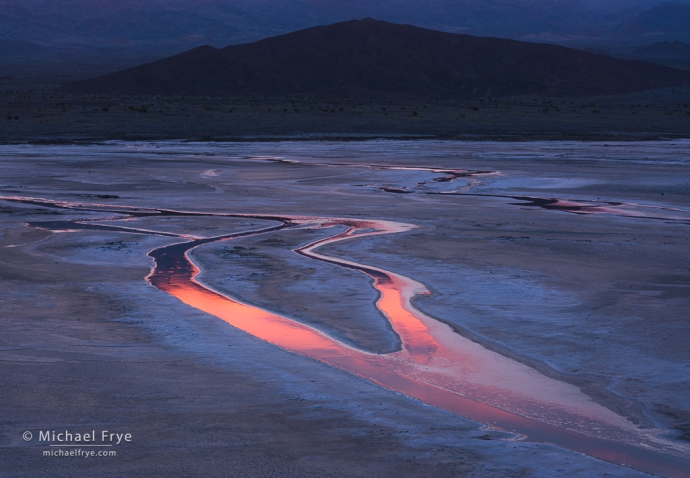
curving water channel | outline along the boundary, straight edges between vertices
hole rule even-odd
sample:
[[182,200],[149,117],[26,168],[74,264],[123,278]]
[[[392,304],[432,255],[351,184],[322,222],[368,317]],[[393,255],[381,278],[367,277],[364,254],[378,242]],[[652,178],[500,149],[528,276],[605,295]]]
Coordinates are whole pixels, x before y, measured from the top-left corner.
[[[398,166],[375,164],[363,164],[359,163],[302,161],[277,157],[250,157],[259,160],[289,165],[356,168],[375,170],[414,171],[432,173],[439,176],[419,182],[412,186],[397,186],[365,185],[368,187],[395,194],[414,194],[433,195],[446,198],[468,196],[516,200],[521,202],[508,204],[515,206],[532,207],[578,214],[609,214],[634,218],[670,221],[680,221],[690,225],[690,209],[626,202],[594,201],[586,199],[576,199],[550,198],[516,195],[507,195],[470,192],[470,189],[483,184],[483,178],[502,175],[501,171],[485,170],[474,170],[431,167]],[[427,186],[440,183],[447,185],[448,189],[436,190],[429,190]],[[453,184],[457,180],[465,180],[467,184],[459,187]]]
[[[597,403],[574,386],[545,376],[530,367],[492,351],[456,333],[446,324],[424,314],[412,305],[413,296],[429,293],[425,286],[411,278],[376,267],[330,256],[318,250],[325,245],[374,235],[400,233],[414,229],[413,225],[381,220],[364,220],[347,218],[205,213],[60,202],[32,198],[0,197],[1,199],[45,206],[116,214],[118,219],[153,216],[210,216],[260,219],[272,223],[261,229],[208,238],[198,238],[148,230],[98,224],[109,219],[38,222],[29,225],[56,231],[91,229],[173,236],[185,241],[155,249],[149,253],[155,264],[147,279],[151,285],[192,307],[213,315],[252,335],[282,348],[336,367],[424,402],[500,429],[516,433],[524,440],[554,444],[614,463],[655,474],[676,477],[690,476],[690,449],[658,437],[661,430],[645,430]],[[323,261],[367,274],[379,295],[376,306],[388,320],[402,342],[401,351],[385,354],[371,353],[348,345],[317,329],[290,318],[244,303],[217,291],[199,279],[200,270],[189,255],[192,250],[209,243],[262,234],[277,233],[286,228],[329,228],[339,226],[334,234],[298,248],[294,252],[313,260]]]

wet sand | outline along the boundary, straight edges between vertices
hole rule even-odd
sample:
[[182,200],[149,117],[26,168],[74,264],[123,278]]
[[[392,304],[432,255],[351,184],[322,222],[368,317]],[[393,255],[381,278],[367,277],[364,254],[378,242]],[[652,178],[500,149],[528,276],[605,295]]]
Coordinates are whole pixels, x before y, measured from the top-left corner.
[[[85,195],[118,196],[97,202],[238,213],[336,215],[404,221],[422,227],[394,237],[369,237],[324,248],[329,254],[383,267],[423,282],[434,294],[416,305],[471,338],[547,375],[579,386],[599,403],[643,426],[673,429],[678,437],[687,429],[687,327],[683,311],[687,308],[686,220],[643,219],[609,213],[582,215],[515,205],[497,195],[631,203],[682,210],[687,198],[685,145],[568,145],[483,145],[425,142],[292,145],[175,146],[175,155],[164,154],[163,148],[64,149],[60,152],[31,147],[2,153],[3,193],[73,201]],[[3,209],[3,313],[8,310],[7,376],[15,386],[2,401],[10,415],[31,418],[34,427],[88,423],[141,427],[164,440],[131,445],[119,456],[92,463],[89,468],[114,472],[163,466],[172,473],[201,473],[184,456],[192,445],[209,454],[205,467],[236,466],[236,474],[244,477],[253,452],[260,456],[257,477],[269,469],[285,475],[432,474],[443,476],[552,476],[554,468],[572,476],[632,475],[636,473],[550,446],[499,440],[500,434],[371,385],[335,369],[269,347],[172,300],[163,299],[141,281],[151,267],[145,252],[167,243],[165,238],[95,231],[54,234],[21,226],[26,221],[69,219],[83,214],[4,202]],[[353,291],[365,289],[366,279],[355,275],[266,273],[256,259],[269,247],[291,267],[298,261],[276,234],[274,242],[258,246],[247,240],[199,249],[196,257],[207,266],[204,280],[219,289],[227,287],[299,319],[299,302],[315,308],[304,321],[354,341],[363,340],[365,323],[340,327],[337,315],[318,312],[319,300],[309,300],[313,289],[322,296],[346,283]],[[304,164],[343,161],[498,171],[475,182],[448,181],[446,192],[468,191],[472,196],[425,194],[425,185],[406,195],[385,192],[380,187],[407,188],[429,180],[428,173]],[[231,436],[251,437],[252,451],[228,462],[229,436],[205,446],[194,423],[217,429],[230,424],[209,418],[224,408],[223,396],[235,403]],[[2,427],[14,476],[33,476],[51,461],[21,441],[21,431],[12,424]],[[191,221],[186,234],[201,235],[208,226],[232,233],[248,224],[218,225]],[[55,404],[77,391],[80,406],[57,413]],[[262,423],[242,407],[280,415]],[[58,379],[69,366],[90,378]],[[299,158],[300,164],[267,161],[263,156]],[[372,405],[377,399],[388,412],[383,422]],[[309,427],[300,413],[309,414],[323,426]],[[383,424],[390,429],[376,442],[374,432]],[[385,327],[376,322],[369,335],[385,334]],[[42,166],[44,174],[29,173],[28,163]],[[112,364],[113,371],[97,367],[95,359]],[[45,325],[26,329],[31,316]],[[299,390],[296,400],[275,400]],[[302,268],[329,268],[311,261]],[[165,459],[179,449],[178,461]],[[83,464],[70,464],[72,476]],[[336,434],[339,443],[322,443]],[[363,311],[369,298],[358,299]]]

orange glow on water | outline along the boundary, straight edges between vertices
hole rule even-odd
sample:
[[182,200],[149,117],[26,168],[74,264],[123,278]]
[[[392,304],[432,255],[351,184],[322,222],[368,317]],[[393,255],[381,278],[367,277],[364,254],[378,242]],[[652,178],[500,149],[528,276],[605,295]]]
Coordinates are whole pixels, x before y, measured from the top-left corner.
[[[177,211],[122,208],[98,205],[98,210],[126,214],[197,215],[251,218],[279,222],[264,229],[211,238],[181,238],[187,241],[155,249],[148,254],[155,259],[155,266],[146,279],[155,287],[176,297],[185,304],[220,318],[232,326],[279,347],[339,368],[424,402],[497,428],[518,433],[530,441],[551,443],[646,472],[675,477],[690,477],[690,451],[687,446],[659,438],[656,430],[642,430],[627,420],[595,402],[576,387],[547,377],[526,365],[487,349],[456,333],[446,324],[430,317],[413,307],[411,301],[415,295],[428,293],[426,287],[413,279],[379,268],[320,253],[319,248],[336,242],[369,236],[409,231],[413,226],[393,222],[334,218],[285,217],[235,214],[187,213]],[[399,336],[403,345],[400,351],[388,354],[375,354],[346,345],[335,338],[293,319],[243,303],[216,291],[197,280],[200,270],[189,257],[189,252],[197,247],[222,240],[274,232],[290,226],[324,228],[344,225],[348,230],[303,246],[293,251],[314,260],[319,260],[358,271],[369,276],[380,295],[376,305]],[[80,220],[41,222],[42,227],[52,230],[70,225],[75,229],[133,230],[95,224],[82,224]],[[76,207],[70,203],[51,203],[56,207]],[[41,199],[10,199],[42,204]],[[153,230],[137,232],[156,234]]]
[[377,305],[390,321],[397,333],[401,336],[404,348],[413,360],[421,364],[427,364],[439,347],[437,341],[430,335],[427,327],[406,308],[400,292],[401,289],[394,279],[393,285],[376,285],[381,295]]
[[[300,248],[296,251],[308,257],[354,268],[370,275],[374,278],[374,287],[380,294],[377,304],[378,309],[386,316],[396,333],[400,336],[404,349],[415,362],[426,365],[439,347],[438,341],[430,334],[428,327],[415,315],[409,303],[411,297],[406,292],[412,285],[407,278],[375,267],[365,266],[348,261],[334,259],[316,252],[315,249],[336,242],[370,235],[379,234],[383,231],[398,232],[408,230],[410,226],[391,223],[383,223],[383,227],[374,224],[374,231],[356,234],[365,227],[371,228],[372,224],[368,222],[360,227],[352,226],[345,232],[326,239],[319,240]],[[414,292],[426,292],[425,288]]]
[[376,305],[388,319],[404,345],[401,351],[388,354],[375,354],[349,346],[316,329],[289,318],[238,301],[215,291],[196,280],[199,270],[189,258],[188,251],[198,246],[190,242],[182,258],[177,254],[176,269],[163,272],[155,267],[148,279],[154,286],[176,297],[186,304],[213,315],[254,336],[292,352],[326,363],[430,404],[498,428],[518,433],[533,441],[553,443],[616,463],[623,463],[636,469],[677,477],[690,476],[690,463],[687,450],[655,436],[654,431],[641,430],[624,418],[597,404],[575,387],[549,378],[522,364],[491,351],[453,332],[450,327],[427,316],[412,306],[410,301],[415,295],[429,292],[423,285],[407,277],[377,268],[319,253],[317,249],[330,243],[373,235],[409,230],[412,226],[383,221],[321,220],[292,217],[293,224],[305,224],[326,227],[338,224],[348,226],[346,231],[299,248],[295,252],[310,258],[357,270],[370,276],[380,296]]
[[211,291],[200,285],[194,283],[181,285],[172,284],[170,288],[160,288],[170,293],[186,304],[215,316],[236,327],[256,337],[284,348],[306,355],[316,357],[323,353],[337,351],[346,355],[345,347],[316,330],[293,321],[289,321],[269,312],[230,299]]

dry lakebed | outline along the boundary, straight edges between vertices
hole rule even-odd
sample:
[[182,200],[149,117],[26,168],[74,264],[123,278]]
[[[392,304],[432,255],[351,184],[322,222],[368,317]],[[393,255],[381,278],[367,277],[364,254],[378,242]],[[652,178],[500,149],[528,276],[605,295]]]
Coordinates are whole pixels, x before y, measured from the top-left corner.
[[109,142],[79,145],[0,145],[0,411],[0,475],[10,477],[62,476],[415,477],[690,476],[690,141],[604,142],[477,142],[422,140],[373,140],[369,141],[199,142]]

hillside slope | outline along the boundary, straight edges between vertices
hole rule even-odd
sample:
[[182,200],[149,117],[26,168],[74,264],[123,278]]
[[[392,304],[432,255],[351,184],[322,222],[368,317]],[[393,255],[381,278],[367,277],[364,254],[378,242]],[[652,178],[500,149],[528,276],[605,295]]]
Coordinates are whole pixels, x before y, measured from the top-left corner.
[[159,61],[89,80],[72,83],[64,87],[65,92],[93,93],[188,95],[356,95],[413,95],[462,97],[503,96],[530,94],[565,96],[614,94],[690,83],[690,72],[637,61],[624,60],[558,46],[446,33],[370,19],[364,19],[311,28],[243,45],[234,45],[221,49],[205,46]]

